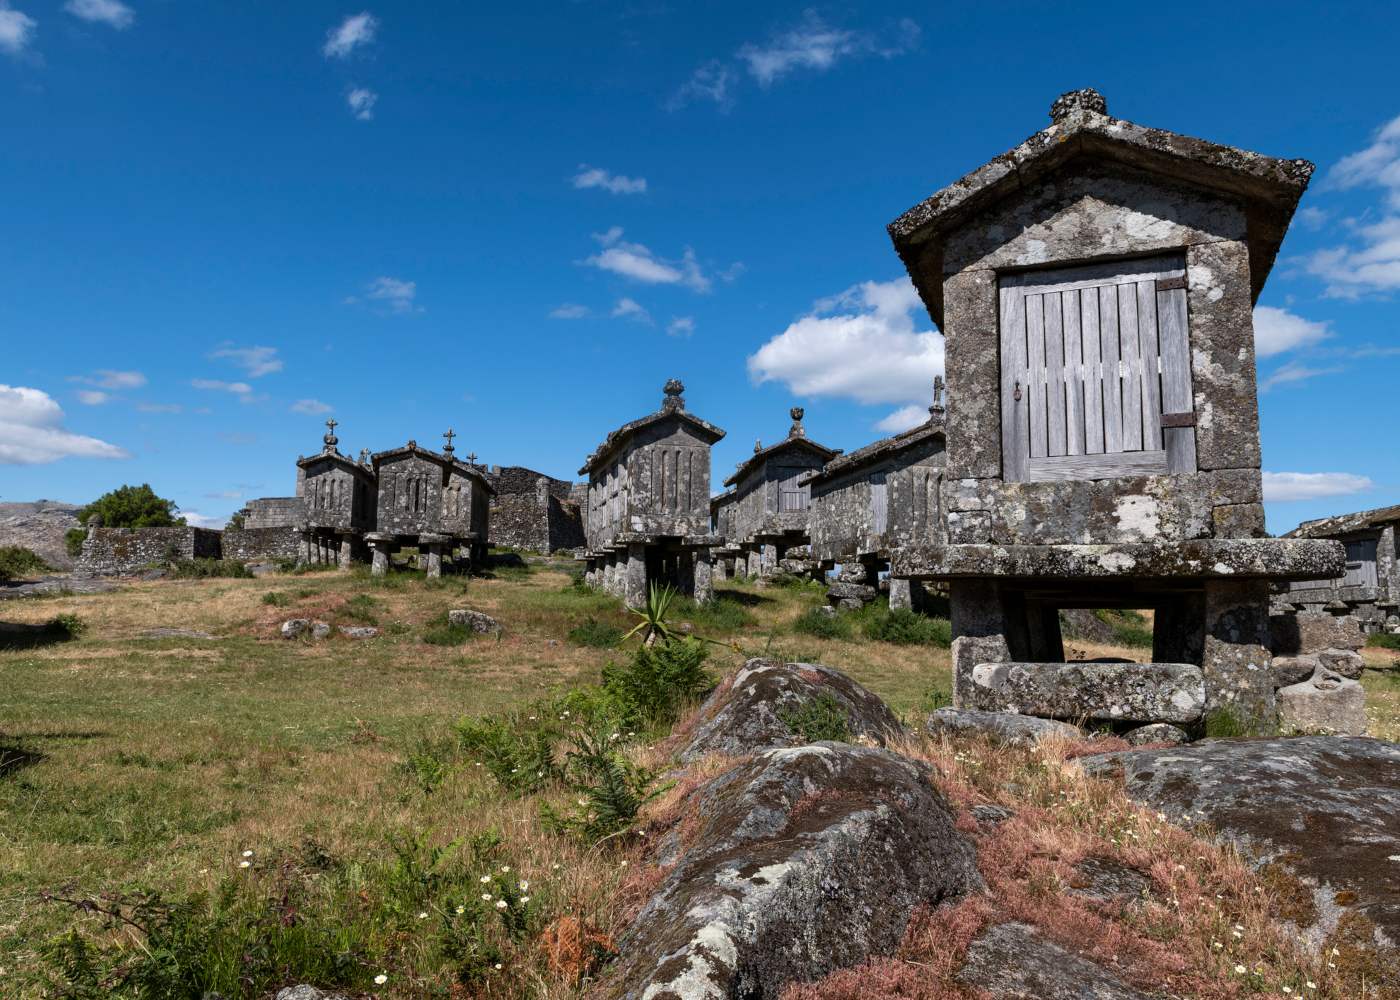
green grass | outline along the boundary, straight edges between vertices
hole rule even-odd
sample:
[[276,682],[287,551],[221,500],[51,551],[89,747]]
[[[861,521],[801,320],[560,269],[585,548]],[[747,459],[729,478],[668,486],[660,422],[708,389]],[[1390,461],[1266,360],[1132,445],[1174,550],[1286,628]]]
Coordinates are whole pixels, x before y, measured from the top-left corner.
[[787,708],[778,710],[778,717],[791,731],[809,743],[824,741],[848,742],[850,738],[849,715],[844,705],[828,692],[822,692],[814,697],[806,700],[795,708]]
[[577,645],[608,649],[615,648],[622,640],[625,633],[621,627],[608,622],[601,622],[591,617],[569,631],[568,636],[569,640]]
[[794,620],[792,627],[795,632],[825,639],[851,639],[852,631],[850,617],[823,611],[818,605],[805,611]]
[[951,624],[945,619],[928,617],[904,608],[891,611],[882,599],[872,603],[853,615],[858,621],[863,634],[868,638],[897,645],[929,645],[947,648],[951,643]]
[[1385,633],[1374,633],[1367,637],[1366,644],[1369,647],[1400,651],[1400,635]]
[[1153,635],[1152,626],[1141,612],[1129,609],[1097,609],[1093,615],[1112,627],[1114,644],[1136,649],[1150,649],[1153,645]]
[[178,579],[224,578],[252,578],[253,575],[244,563],[232,560],[200,558],[175,560],[170,565],[171,575]]

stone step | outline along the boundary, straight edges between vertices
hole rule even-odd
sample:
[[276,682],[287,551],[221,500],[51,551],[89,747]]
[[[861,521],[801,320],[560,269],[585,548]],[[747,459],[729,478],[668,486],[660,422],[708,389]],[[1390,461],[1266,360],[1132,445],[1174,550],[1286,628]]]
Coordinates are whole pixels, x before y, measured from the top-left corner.
[[1200,666],[1175,663],[1041,663],[980,663],[973,668],[969,693],[973,703],[959,707],[1068,720],[1191,723],[1201,719],[1206,699],[1204,678]]

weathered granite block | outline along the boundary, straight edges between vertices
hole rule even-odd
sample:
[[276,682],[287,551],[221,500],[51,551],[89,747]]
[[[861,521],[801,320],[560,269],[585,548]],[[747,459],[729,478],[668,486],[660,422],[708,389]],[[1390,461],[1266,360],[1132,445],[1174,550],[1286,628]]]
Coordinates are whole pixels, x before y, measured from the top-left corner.
[[1270,616],[1270,633],[1273,652],[1281,655],[1310,654],[1329,649],[1361,649],[1365,644],[1366,638],[1356,618],[1350,615],[1335,616],[1329,613],[1304,611]]
[[1248,503],[1214,507],[1212,511],[1213,533],[1216,538],[1262,538],[1266,536],[1264,507],[1261,503]]
[[1280,689],[1277,693],[1280,728],[1286,733],[1325,734],[1364,736],[1368,730],[1365,710],[1365,692],[1360,683],[1320,667],[1308,680]]
[[966,511],[964,512],[949,512],[947,516],[948,536],[951,544],[983,544],[992,541],[991,513],[987,511]]
[[1194,723],[1202,717],[1207,691],[1201,669],[1191,664],[1089,663],[1002,663],[977,664],[972,670],[970,692],[977,708],[1070,720]]
[[[1187,249],[1188,296],[1192,330],[1192,374],[1196,408],[1197,467],[1204,470],[1258,468],[1260,463],[1257,386],[1252,313],[1249,249],[1245,243],[1232,240],[1194,245]],[[1194,336],[1195,330],[1210,331],[1210,337]]]
[[1272,724],[1276,716],[1275,688],[1269,644],[1269,583],[1265,580],[1212,580],[1205,581],[1205,636],[1203,666],[1210,709],[1227,711],[1247,724],[1266,726]]

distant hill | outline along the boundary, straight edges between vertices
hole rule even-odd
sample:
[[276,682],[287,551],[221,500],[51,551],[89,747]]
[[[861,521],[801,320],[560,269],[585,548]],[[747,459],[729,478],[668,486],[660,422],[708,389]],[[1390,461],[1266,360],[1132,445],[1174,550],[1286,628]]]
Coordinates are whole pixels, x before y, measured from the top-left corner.
[[56,569],[71,569],[75,561],[67,553],[64,540],[65,532],[80,526],[76,515],[82,506],[50,500],[39,500],[31,502],[0,502],[0,546],[21,546],[32,550]]

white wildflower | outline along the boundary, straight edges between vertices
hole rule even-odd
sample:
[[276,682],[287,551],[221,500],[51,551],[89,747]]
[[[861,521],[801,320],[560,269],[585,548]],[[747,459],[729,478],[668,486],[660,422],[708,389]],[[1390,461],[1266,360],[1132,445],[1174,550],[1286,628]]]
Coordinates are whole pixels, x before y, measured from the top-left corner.
[[377,985],[384,985],[387,981],[387,975],[382,973],[374,977],[374,983]]
[[495,906],[498,909],[504,909],[508,907],[507,901],[503,899],[496,901]]

